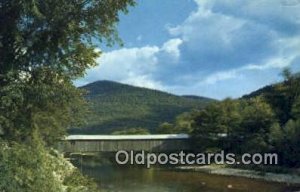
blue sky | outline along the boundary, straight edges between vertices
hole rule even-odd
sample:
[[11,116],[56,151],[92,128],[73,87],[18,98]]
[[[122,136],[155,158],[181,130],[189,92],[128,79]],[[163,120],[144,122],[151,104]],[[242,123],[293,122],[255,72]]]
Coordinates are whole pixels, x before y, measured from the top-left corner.
[[125,44],[122,48],[117,46],[110,48],[98,47],[105,52],[97,60],[98,66],[88,70],[85,77],[76,81],[78,86],[100,80],[111,80],[138,86],[161,90],[180,95],[197,95],[220,99],[228,97],[236,98],[269,84],[277,82],[281,80],[280,74],[283,68],[289,67],[294,71],[300,71],[300,0],[165,0],[138,0],[138,5],[130,9],[129,15],[121,15],[120,22],[118,26],[120,36]]

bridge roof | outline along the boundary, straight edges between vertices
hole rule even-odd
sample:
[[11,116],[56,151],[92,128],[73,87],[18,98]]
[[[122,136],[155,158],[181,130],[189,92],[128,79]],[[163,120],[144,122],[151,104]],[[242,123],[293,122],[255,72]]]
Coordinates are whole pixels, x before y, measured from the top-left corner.
[[189,135],[185,134],[158,134],[154,135],[70,135],[66,137],[66,140],[149,140],[168,139],[188,139],[189,137]]

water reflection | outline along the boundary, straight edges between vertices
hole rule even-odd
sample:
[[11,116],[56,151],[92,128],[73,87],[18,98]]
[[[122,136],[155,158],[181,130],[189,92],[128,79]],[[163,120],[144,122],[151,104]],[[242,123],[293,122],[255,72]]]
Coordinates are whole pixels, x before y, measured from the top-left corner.
[[148,169],[136,168],[127,168],[108,165],[103,166],[85,166],[81,169],[84,173],[94,178],[98,183],[101,189],[105,191],[124,192],[198,192],[247,192],[245,191],[254,192],[252,191],[261,192],[283,192],[300,190],[300,188],[296,187],[288,186],[284,184],[272,183],[262,181],[233,177],[228,177],[212,175],[195,172],[180,172],[169,170]]

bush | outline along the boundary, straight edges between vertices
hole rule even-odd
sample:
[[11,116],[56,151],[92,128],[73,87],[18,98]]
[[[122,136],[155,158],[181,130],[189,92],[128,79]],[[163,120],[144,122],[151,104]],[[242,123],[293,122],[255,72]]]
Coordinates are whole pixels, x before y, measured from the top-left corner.
[[63,158],[61,154],[53,150],[47,149],[42,145],[36,142],[27,145],[23,144],[2,142],[0,149],[0,191],[7,192],[59,192],[63,191],[72,192],[82,192],[86,191],[93,192],[97,191],[97,186],[80,174],[74,166]]

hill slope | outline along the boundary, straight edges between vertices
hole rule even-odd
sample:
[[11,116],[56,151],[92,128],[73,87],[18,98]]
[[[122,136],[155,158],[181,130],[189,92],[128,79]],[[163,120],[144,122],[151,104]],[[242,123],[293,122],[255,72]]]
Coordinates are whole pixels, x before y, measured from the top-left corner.
[[[243,96],[242,97],[242,98],[247,99],[259,96],[266,95],[274,95],[276,91],[276,87],[281,86],[288,86],[286,81],[281,81],[283,82],[280,82],[265,86],[257,90]],[[297,74],[293,74],[293,78],[297,81],[299,82],[300,80],[300,73],[295,73]]]
[[107,134],[117,130],[122,130],[130,128],[136,128],[140,127],[148,129],[151,133],[160,124],[167,121],[172,122],[177,115],[195,108],[195,109],[204,107],[205,105],[214,100],[202,97],[178,96],[159,91],[143,88],[136,87],[119,83],[108,81],[99,81],[80,87],[88,91],[87,99],[91,102],[92,115],[87,120],[88,124],[84,128],[70,130],[69,132],[73,134]]

